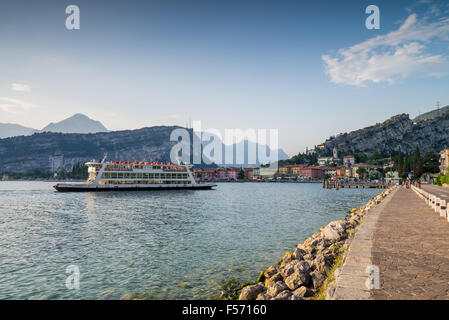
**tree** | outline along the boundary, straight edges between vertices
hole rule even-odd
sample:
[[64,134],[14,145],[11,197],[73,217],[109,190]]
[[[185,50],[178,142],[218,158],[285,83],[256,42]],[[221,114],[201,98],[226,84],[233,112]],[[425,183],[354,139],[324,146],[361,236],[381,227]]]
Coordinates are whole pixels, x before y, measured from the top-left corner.
[[62,180],[67,178],[67,174],[66,170],[62,168],[59,172],[58,175],[61,180],[62,178]]
[[413,169],[414,177],[417,178],[421,177],[424,171],[423,166],[423,162],[420,153],[419,147],[417,146],[416,145],[416,150],[413,159]]
[[398,153],[393,169],[398,171],[398,175],[401,176],[403,172],[403,164],[404,166],[403,154],[402,154],[400,146],[399,145]]
[[67,177],[73,179],[87,179],[88,175],[88,170],[87,166],[81,163],[77,163],[72,167],[72,171],[68,173],[67,172]]
[[372,180],[377,179],[381,179],[382,177],[382,173],[377,170],[371,170],[369,173],[369,179]]
[[241,167],[238,175],[238,179],[245,179],[245,172]]
[[368,158],[366,154],[364,152],[360,152],[356,154],[355,155],[355,159],[356,163],[366,163]]
[[402,172],[401,171],[400,177],[405,178],[407,178],[408,175],[411,170],[410,159],[410,157],[408,156],[406,156],[403,161]]
[[382,168],[377,168],[376,171],[381,176],[379,177],[384,178],[387,171],[388,173],[389,169],[390,168],[386,168],[385,170]]
[[363,179],[365,175],[367,172],[368,171],[364,168],[360,167],[356,170],[356,172],[359,176],[359,177]]
[[375,150],[371,155],[369,159],[370,160],[369,162],[373,164],[378,164],[383,159],[381,153],[377,150]]
[[438,173],[440,172],[439,165],[439,154],[432,150],[427,152],[423,155],[423,172],[430,173]]

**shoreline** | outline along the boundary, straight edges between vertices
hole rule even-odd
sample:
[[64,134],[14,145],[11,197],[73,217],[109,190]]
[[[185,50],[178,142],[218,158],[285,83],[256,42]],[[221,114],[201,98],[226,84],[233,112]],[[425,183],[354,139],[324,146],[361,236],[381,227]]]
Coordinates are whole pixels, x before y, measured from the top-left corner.
[[[360,228],[365,220],[369,221],[367,214],[374,210],[378,205],[382,205],[384,199],[398,187],[391,187],[383,191],[359,208],[353,208],[350,212],[350,217],[331,222],[296,247],[293,252],[286,252],[277,265],[269,267],[259,275],[258,283],[244,286],[239,295],[239,300],[313,300],[334,299],[339,296],[334,296],[337,277],[341,283],[340,277],[342,273],[340,268],[348,257],[352,240],[356,237]],[[365,275],[364,280],[368,278]],[[359,236],[363,235],[362,231]]]

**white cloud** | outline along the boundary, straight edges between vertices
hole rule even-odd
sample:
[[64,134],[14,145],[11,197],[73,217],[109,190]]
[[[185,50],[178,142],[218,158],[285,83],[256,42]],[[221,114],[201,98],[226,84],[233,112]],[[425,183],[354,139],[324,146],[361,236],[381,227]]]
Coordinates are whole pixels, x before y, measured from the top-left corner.
[[13,114],[22,114],[29,110],[37,107],[36,105],[22,100],[6,97],[0,97],[0,110],[2,110],[5,112]]
[[339,49],[336,55],[323,55],[322,58],[325,64],[325,70],[329,77],[331,82],[356,86],[366,86],[368,82],[379,83],[394,83],[397,79],[406,78],[415,73],[426,76],[439,77],[449,73],[449,62],[448,57],[442,54],[433,54],[428,52],[428,44],[435,40],[449,41],[449,17],[430,23],[423,21],[418,21],[416,14],[411,14],[398,29],[387,34],[372,38],[350,47]]
[[16,91],[27,92],[31,91],[31,89],[29,85],[25,84],[16,83],[12,83],[11,88],[11,90]]

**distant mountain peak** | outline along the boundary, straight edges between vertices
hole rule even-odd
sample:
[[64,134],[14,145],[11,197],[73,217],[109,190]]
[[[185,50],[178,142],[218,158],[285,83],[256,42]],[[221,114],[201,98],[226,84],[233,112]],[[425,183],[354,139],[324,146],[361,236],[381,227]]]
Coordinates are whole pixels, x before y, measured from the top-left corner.
[[0,123],[0,139],[17,136],[26,136],[35,133],[40,131],[38,130],[20,125],[16,124],[8,123]]
[[101,122],[92,119],[85,115],[80,113],[77,113],[72,116],[59,122],[55,123],[51,123],[42,129],[42,131],[50,132],[69,133],[87,133],[108,132],[109,130],[105,128]]

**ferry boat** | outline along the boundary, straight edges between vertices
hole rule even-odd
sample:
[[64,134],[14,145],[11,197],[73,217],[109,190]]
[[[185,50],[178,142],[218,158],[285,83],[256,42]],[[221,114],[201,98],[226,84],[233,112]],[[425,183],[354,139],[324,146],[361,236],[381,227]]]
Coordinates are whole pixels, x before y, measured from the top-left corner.
[[172,163],[154,162],[107,161],[106,163],[103,158],[102,162],[91,161],[86,163],[88,170],[88,178],[85,184],[78,184],[58,183],[54,187],[57,191],[64,192],[75,192],[116,191],[130,191],[187,189],[192,190],[204,190],[211,189],[217,185],[210,183],[197,183],[190,169],[192,165],[183,164],[176,165]]

